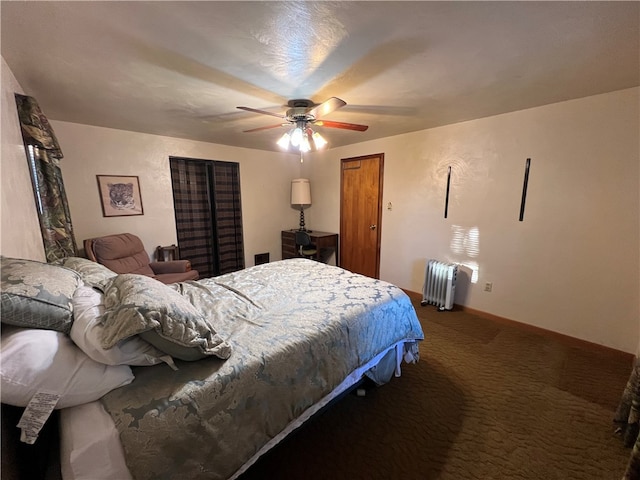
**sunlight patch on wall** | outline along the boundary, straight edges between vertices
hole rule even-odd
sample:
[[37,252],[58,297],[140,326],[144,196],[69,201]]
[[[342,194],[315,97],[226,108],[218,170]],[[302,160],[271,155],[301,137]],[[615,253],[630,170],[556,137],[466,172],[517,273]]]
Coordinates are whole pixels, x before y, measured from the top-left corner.
[[451,252],[457,257],[455,263],[466,266],[472,270],[471,283],[477,283],[479,276],[479,266],[477,262],[471,259],[478,257],[480,252],[480,235],[478,227],[472,227],[468,228],[457,225],[451,225],[451,237],[450,246]]
[[479,229],[476,227],[467,228],[456,225],[452,225],[451,230],[452,230],[452,234],[450,246],[452,252],[458,255],[465,255],[469,257],[477,257],[480,252]]
[[474,261],[463,261],[461,262],[455,262],[461,267],[465,267],[471,271],[470,283],[475,284],[478,282],[479,274],[479,264]]

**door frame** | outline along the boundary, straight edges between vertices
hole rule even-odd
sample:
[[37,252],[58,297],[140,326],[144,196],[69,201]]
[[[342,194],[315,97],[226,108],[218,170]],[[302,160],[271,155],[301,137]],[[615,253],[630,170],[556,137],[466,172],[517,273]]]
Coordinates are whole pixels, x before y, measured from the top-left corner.
[[382,220],[383,192],[384,164],[384,153],[378,153],[366,155],[346,158],[342,158],[340,164],[340,254],[340,260],[339,265],[342,265],[342,255],[345,250],[342,243],[343,241],[343,206],[344,196],[343,173],[345,163],[352,161],[359,161],[377,158],[379,162],[378,194],[376,237],[375,279],[380,279],[380,273],[381,240]]

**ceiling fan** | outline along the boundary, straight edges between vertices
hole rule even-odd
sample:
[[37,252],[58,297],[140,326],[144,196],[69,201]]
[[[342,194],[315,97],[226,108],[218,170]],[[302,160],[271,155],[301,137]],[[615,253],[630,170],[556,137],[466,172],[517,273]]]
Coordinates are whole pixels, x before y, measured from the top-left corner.
[[327,144],[326,140],[318,133],[311,130],[311,125],[365,132],[369,126],[357,124],[323,120],[324,116],[346,105],[344,101],[336,97],[332,97],[319,105],[307,99],[296,99],[288,101],[289,108],[284,115],[243,106],[236,107],[241,110],[273,116],[283,119],[285,122],[247,130],[243,132],[252,132],[287,126],[292,127],[277,142],[280,147],[286,150],[296,149],[302,153],[321,148]]

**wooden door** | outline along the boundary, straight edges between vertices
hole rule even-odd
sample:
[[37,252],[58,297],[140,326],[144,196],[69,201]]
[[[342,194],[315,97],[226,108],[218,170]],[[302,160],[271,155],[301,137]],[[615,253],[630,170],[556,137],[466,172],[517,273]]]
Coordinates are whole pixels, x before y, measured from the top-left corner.
[[341,204],[340,227],[340,266],[355,273],[359,273],[374,278],[379,278],[383,174],[384,154],[379,154],[345,159],[341,159]]

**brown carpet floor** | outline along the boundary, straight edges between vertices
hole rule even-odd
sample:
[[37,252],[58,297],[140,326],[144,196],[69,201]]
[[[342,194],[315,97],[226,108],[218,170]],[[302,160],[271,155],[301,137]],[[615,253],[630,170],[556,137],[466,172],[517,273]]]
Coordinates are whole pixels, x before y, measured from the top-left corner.
[[585,479],[604,480],[621,478],[630,453],[614,433],[613,415],[631,370],[628,357],[582,346],[510,324],[499,323],[460,311],[439,312],[432,306],[421,307],[415,302],[427,339],[421,344],[421,359],[417,365],[403,365],[402,376],[381,387],[368,390],[365,398],[349,394],[321,413],[261,458],[242,476],[241,480],[274,479],[364,479],[441,480],[480,479]]

